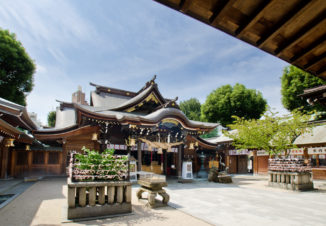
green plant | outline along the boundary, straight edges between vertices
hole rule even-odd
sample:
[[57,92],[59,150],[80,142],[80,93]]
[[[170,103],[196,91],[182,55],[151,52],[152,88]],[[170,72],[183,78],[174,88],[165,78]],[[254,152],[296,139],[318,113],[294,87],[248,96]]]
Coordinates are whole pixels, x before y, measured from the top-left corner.
[[73,158],[75,158],[73,166],[73,179],[80,181],[108,180],[123,180],[127,178],[128,174],[128,157],[120,155],[114,155],[114,149],[107,149],[101,153],[95,150],[91,150],[84,147],[82,149],[85,154],[80,154],[75,153]]

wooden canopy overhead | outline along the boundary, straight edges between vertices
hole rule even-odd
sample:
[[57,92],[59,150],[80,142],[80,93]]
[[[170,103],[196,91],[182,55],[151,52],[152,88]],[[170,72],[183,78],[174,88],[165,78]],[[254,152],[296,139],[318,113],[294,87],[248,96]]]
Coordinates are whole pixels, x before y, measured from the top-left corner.
[[154,0],[183,13],[209,25],[265,51],[323,79],[326,80],[326,0]]

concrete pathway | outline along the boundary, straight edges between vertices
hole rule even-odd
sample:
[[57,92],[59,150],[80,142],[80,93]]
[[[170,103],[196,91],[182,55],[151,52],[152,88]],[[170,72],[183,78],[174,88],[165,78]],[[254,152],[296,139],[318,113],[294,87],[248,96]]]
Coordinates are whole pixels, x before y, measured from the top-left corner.
[[[14,226],[37,225],[62,225],[63,218],[66,204],[66,194],[67,188],[66,183],[66,179],[58,178],[54,179],[43,180],[36,183],[13,201],[0,210],[0,226]],[[146,225],[150,226],[163,225],[198,226],[204,226],[211,225],[204,221],[191,216],[181,211],[179,211],[171,207],[160,208],[152,210],[144,207],[143,203],[138,202],[135,193],[137,187],[133,187],[133,197],[132,201],[133,207],[133,214],[127,216],[72,223],[63,223],[68,226],[73,225]]]
[[168,193],[171,194],[171,201],[170,205],[193,216],[197,217],[216,225],[261,225],[297,225],[315,225],[326,225],[326,191],[295,192],[267,187],[267,181],[264,177],[242,176],[237,176],[233,178],[235,183],[228,185],[205,182],[200,182],[189,184],[171,184],[167,189]]

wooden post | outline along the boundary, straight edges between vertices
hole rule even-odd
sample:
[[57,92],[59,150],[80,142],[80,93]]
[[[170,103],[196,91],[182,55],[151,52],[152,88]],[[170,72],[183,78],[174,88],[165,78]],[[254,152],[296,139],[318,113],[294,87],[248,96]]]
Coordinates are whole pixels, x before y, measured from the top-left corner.
[[63,164],[63,153],[61,152],[59,152],[59,158],[60,170],[60,174],[64,174],[63,170],[62,172]]
[[48,165],[49,153],[50,152],[46,151],[44,153],[45,157],[44,155],[44,162],[46,174],[48,174]]
[[17,156],[16,158],[17,154],[16,153],[18,152],[14,151],[12,152],[11,163],[11,173],[10,173],[12,177],[15,177],[16,160]]
[[[7,177],[7,172],[8,160],[8,156],[9,148],[4,145],[2,146],[2,151],[1,168],[1,173],[0,178],[6,179]],[[3,141],[3,144],[5,144],[6,142],[7,141]]]
[[138,141],[137,144],[137,156],[138,158],[137,171],[141,171],[142,169],[141,170],[142,166],[142,156],[141,145],[141,141]]
[[62,174],[66,174],[66,167],[67,161],[66,163],[67,159],[67,151],[66,147],[67,149],[66,145],[67,147],[66,143],[67,141],[65,140],[62,146],[62,170],[61,168]]
[[29,151],[27,155],[28,157],[27,156],[28,160],[27,164],[28,162],[28,174],[31,175],[32,171],[33,156],[33,152],[31,151]]
[[258,161],[257,150],[254,150],[253,153],[253,172],[254,174],[258,174]]
[[167,151],[165,148],[163,151],[163,159],[164,157],[163,162],[164,160],[163,169],[163,174],[166,175],[167,175]]
[[182,156],[183,148],[183,144],[181,144],[180,146],[179,144],[178,153],[178,159],[177,164],[178,162],[177,168],[178,172],[177,172],[179,180],[182,176]]

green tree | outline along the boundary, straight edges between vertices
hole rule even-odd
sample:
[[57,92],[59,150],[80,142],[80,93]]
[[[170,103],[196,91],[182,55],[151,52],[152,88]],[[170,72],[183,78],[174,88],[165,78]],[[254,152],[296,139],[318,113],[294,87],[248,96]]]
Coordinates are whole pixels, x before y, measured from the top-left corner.
[[24,48],[21,43],[17,40],[15,34],[11,33],[7,30],[0,29],[0,97],[1,97],[14,102],[22,105],[26,105],[25,97],[32,90],[33,86],[33,75],[35,71],[35,66],[33,62],[26,52]]
[[293,144],[294,140],[300,135],[310,130],[311,126],[308,122],[310,115],[304,114],[296,110],[291,113],[291,114],[283,116],[276,116],[276,114],[271,112],[266,112],[262,118],[263,119],[252,119],[248,120],[239,117],[235,117],[235,123],[229,126],[230,128],[237,131],[232,133],[226,131],[226,135],[234,140],[233,145],[238,149],[261,149],[267,151],[270,155],[279,153],[289,148],[296,147]]
[[48,122],[48,126],[50,127],[54,127],[55,126],[56,118],[56,111],[52,111],[48,113],[48,117],[47,118]]
[[200,120],[201,109],[201,105],[198,99],[194,98],[192,98],[190,99],[185,101],[181,101],[179,105],[180,107],[180,108],[187,117],[192,120],[196,120],[196,121]]
[[305,99],[298,96],[303,93],[304,89],[312,88],[321,85],[326,84],[326,82],[294,66],[286,66],[281,79],[282,83],[282,87],[281,91],[282,97],[282,103],[284,107],[290,111],[300,108],[300,111],[305,112],[314,110],[319,111],[324,111],[324,108],[317,104],[313,106],[309,105]]
[[208,96],[205,103],[202,105],[201,110],[202,119],[206,121],[213,122],[220,122],[224,126],[231,124],[234,120],[233,116],[242,117],[246,119],[258,119],[265,112],[267,104],[266,100],[262,96],[261,92],[253,89],[247,89],[244,85],[240,84],[236,84],[233,88],[231,85],[225,85],[211,92]]

